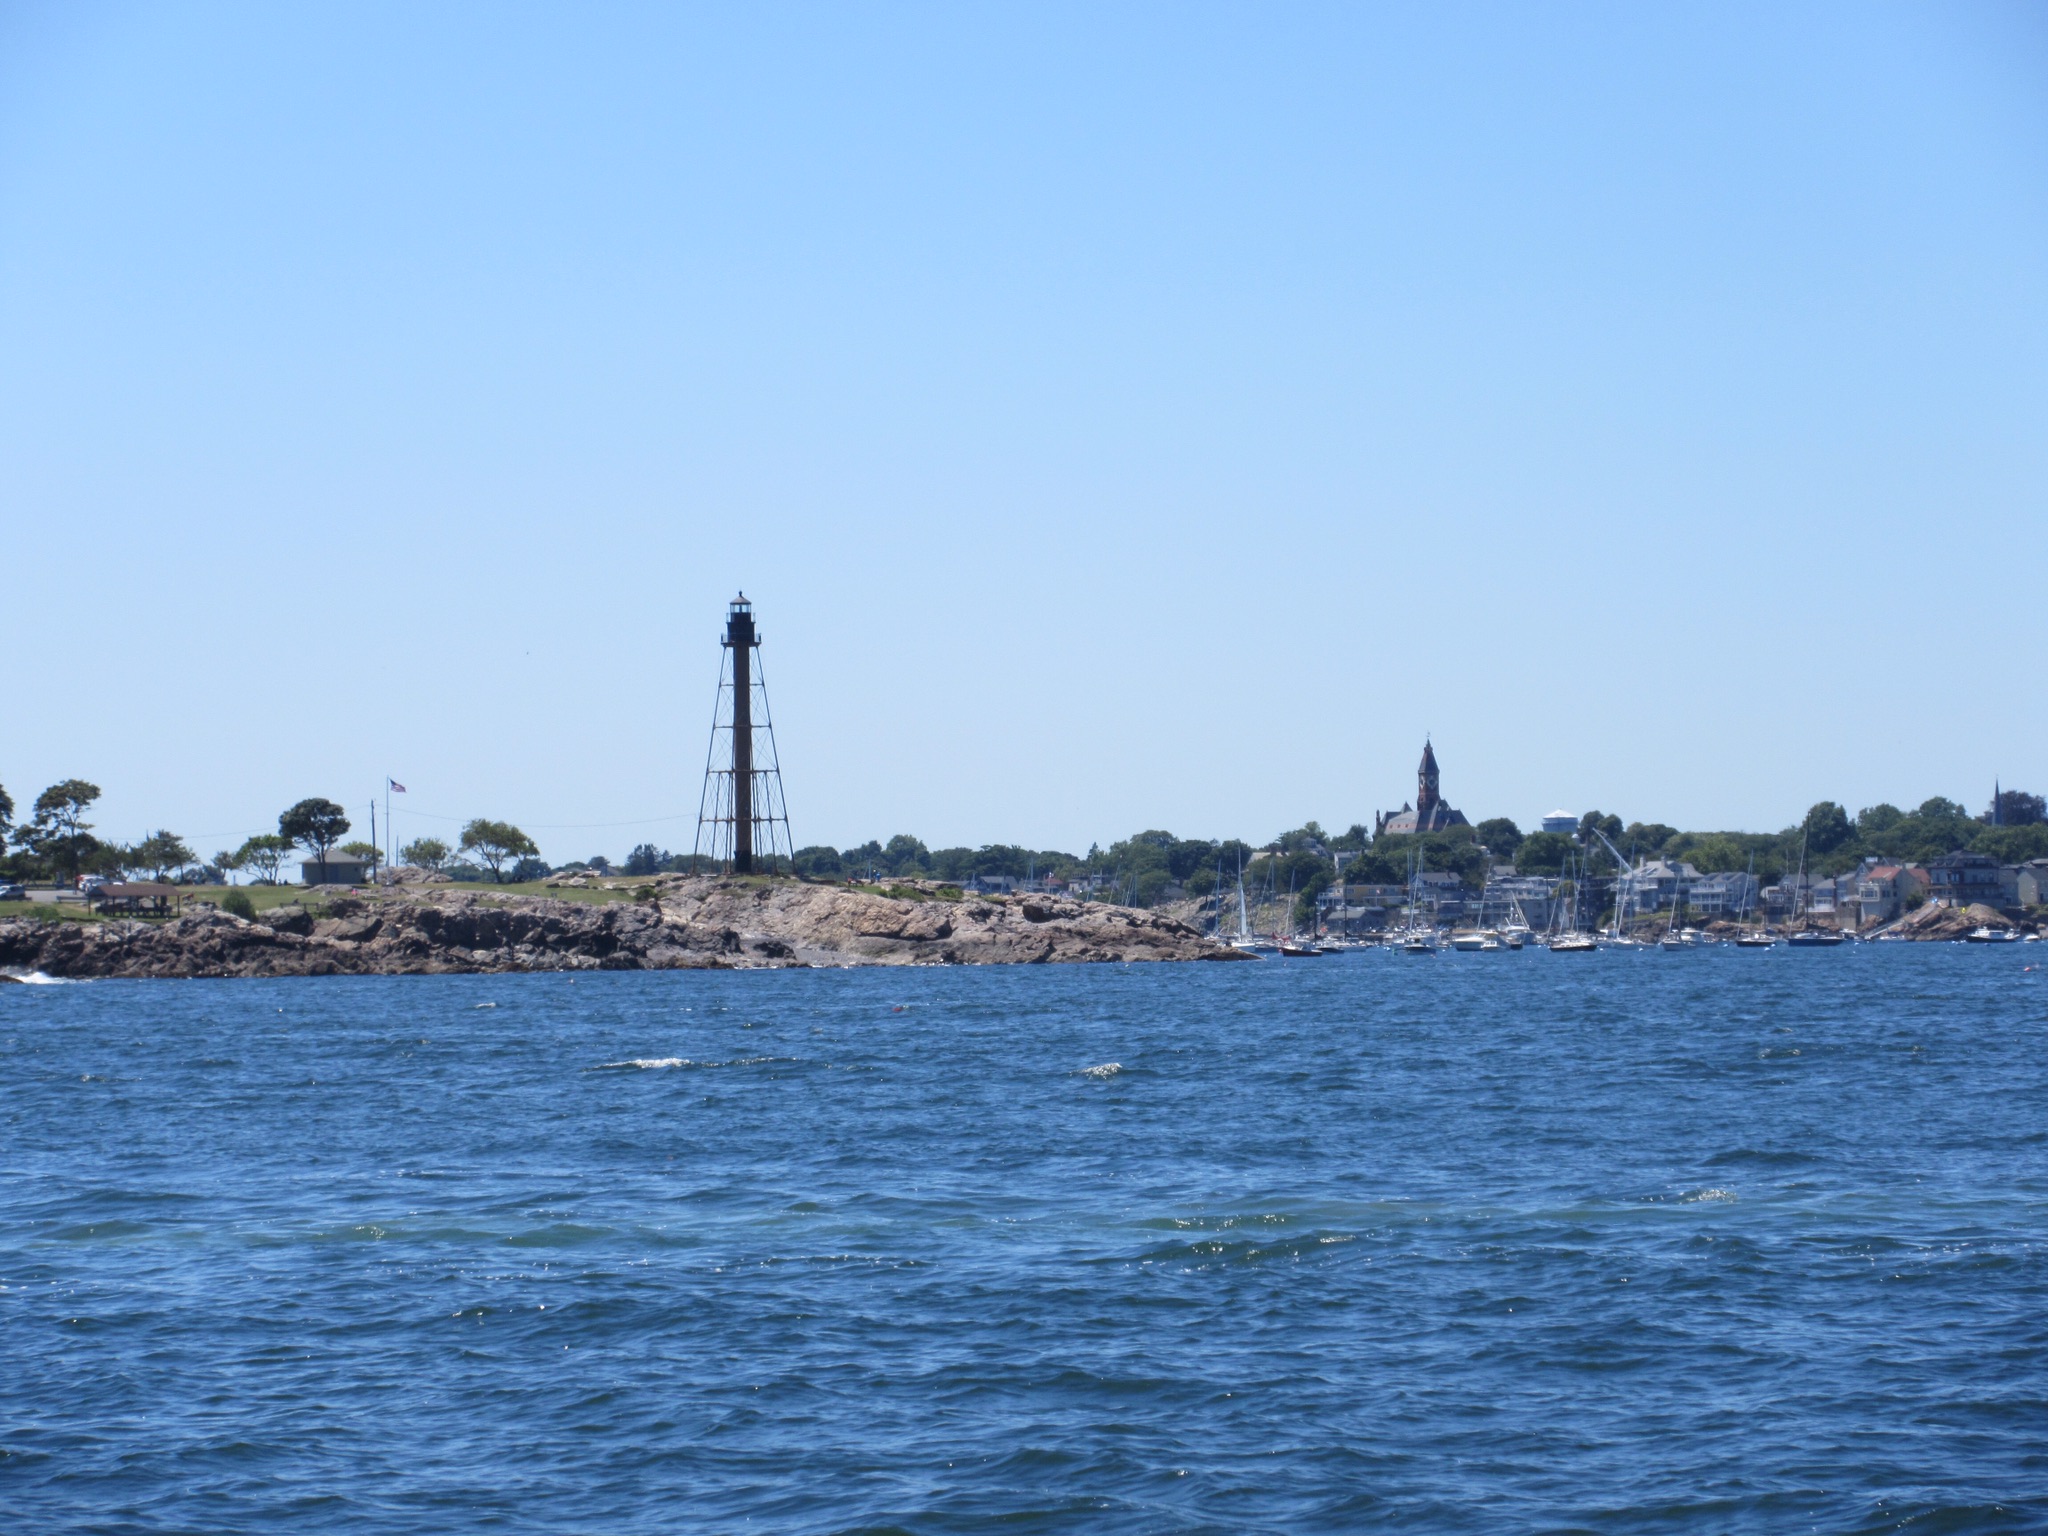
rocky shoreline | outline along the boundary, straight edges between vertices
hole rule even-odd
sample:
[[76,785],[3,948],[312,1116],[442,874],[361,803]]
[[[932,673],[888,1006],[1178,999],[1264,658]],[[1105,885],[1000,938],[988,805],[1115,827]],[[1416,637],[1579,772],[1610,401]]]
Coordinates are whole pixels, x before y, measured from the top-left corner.
[[306,895],[306,904],[272,908],[250,921],[208,907],[167,921],[78,922],[43,918],[0,919],[0,966],[57,977],[195,978],[829,966],[1124,962],[1244,958],[1184,923],[1148,911],[1049,897],[971,897],[925,885],[892,887],[888,893],[790,880],[669,877],[640,888],[637,900],[592,901],[415,886],[366,894]]

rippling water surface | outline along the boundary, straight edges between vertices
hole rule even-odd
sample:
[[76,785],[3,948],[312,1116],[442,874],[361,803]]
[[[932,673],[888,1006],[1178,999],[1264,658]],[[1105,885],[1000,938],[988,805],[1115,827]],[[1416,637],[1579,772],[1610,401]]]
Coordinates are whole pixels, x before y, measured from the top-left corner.
[[77,984],[0,990],[0,1528],[90,1532],[761,1531],[1998,1531],[2048,1526],[2048,986],[2035,947],[1896,946],[1824,952],[1364,956],[1244,965]]

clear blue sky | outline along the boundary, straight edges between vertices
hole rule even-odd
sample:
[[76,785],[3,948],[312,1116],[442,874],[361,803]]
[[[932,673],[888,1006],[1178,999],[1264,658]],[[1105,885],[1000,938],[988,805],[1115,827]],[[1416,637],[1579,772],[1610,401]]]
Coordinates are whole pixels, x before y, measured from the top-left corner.
[[309,793],[363,805],[389,772],[410,786],[408,834],[481,813],[527,824],[553,859],[691,839],[725,602],[742,585],[757,602],[798,842],[889,836],[1082,848],[1145,827],[1261,838],[1312,817],[1338,827],[1402,803],[1428,730],[1455,805],[1528,823],[1557,805],[1697,827],[1785,825],[1815,799],[1986,802],[1993,781],[2048,788],[2048,12],[2036,5],[994,6],[48,5],[0,8],[0,474],[9,678],[0,778],[19,800],[70,774],[103,785],[102,832],[182,831],[210,853]]

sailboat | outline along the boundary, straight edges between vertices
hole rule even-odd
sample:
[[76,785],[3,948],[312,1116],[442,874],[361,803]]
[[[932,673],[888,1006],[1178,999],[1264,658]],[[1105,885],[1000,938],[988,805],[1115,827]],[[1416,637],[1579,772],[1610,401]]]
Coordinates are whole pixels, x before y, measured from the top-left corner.
[[[1809,912],[1806,926],[1789,934],[1786,941],[1789,947],[1833,947],[1842,944],[1844,936],[1837,930],[1821,930],[1812,925]],[[1798,876],[1794,896],[1795,916],[1807,906],[1808,894],[1806,879],[1806,839],[1803,834]]]
[[[1546,946],[1552,953],[1596,953],[1600,946],[1593,937],[1578,931],[1578,910],[1579,892],[1584,880],[1585,865],[1582,859],[1576,866],[1578,873],[1573,882],[1573,891],[1565,908],[1563,922]],[[1557,916],[1554,904],[1554,921]],[[1574,866],[1567,864],[1568,871]]]
[[1521,950],[1535,935],[1527,919],[1518,897],[1511,897],[1509,919],[1499,930],[1500,940],[1509,950]]
[[1659,940],[1659,948],[1669,951],[1692,949],[1698,947],[1699,937],[1697,931],[1689,927],[1683,930],[1678,929],[1678,918],[1685,904],[1685,889],[1683,877],[1679,876],[1675,883],[1670,918],[1667,924],[1667,931]]
[[1490,868],[1482,889],[1479,907],[1481,928],[1454,931],[1450,941],[1453,949],[1463,952],[1496,952],[1502,949],[1499,933],[1485,926],[1491,896],[1492,874]]
[[1735,941],[1736,947],[1758,949],[1775,947],[1776,940],[1769,930],[1768,921],[1763,922],[1755,932],[1749,931],[1746,926],[1751,909],[1748,904],[1752,899],[1755,856],[1753,850],[1748,861],[1744,891],[1745,907],[1738,915],[1738,923],[1743,929]]
[[[1312,940],[1295,933],[1283,935],[1276,931],[1275,940],[1278,951],[1283,957],[1296,958],[1321,956],[1329,952],[1317,946]],[[1287,904],[1283,911],[1283,918],[1291,927],[1292,923],[1296,885],[1295,873],[1291,871]]]
[[1250,929],[1243,874],[1243,860],[1240,852],[1237,890],[1239,911],[1238,935],[1231,941],[1231,947],[1241,952],[1257,955],[1274,953],[1275,947],[1270,942],[1256,937]]
[[1424,928],[1420,920],[1422,895],[1422,875],[1425,855],[1419,842],[1412,867],[1409,890],[1409,924],[1401,946],[1404,953],[1413,956],[1433,955],[1436,951],[1434,927]]

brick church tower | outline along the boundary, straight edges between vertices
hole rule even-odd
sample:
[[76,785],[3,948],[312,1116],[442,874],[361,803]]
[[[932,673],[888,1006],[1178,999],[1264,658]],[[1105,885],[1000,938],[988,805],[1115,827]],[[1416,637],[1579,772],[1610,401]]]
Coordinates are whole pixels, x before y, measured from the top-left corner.
[[1418,773],[1418,790],[1415,808],[1419,824],[1426,827],[1434,824],[1436,808],[1441,804],[1438,764],[1434,756],[1432,745],[1427,738]]

